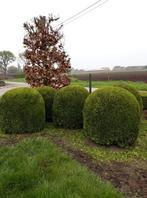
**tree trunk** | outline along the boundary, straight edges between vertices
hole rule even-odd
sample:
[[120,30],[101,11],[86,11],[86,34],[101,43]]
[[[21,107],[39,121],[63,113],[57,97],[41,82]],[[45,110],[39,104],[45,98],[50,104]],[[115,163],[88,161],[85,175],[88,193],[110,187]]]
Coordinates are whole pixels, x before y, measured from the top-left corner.
[[6,79],[7,72],[5,67],[4,72],[4,79]]

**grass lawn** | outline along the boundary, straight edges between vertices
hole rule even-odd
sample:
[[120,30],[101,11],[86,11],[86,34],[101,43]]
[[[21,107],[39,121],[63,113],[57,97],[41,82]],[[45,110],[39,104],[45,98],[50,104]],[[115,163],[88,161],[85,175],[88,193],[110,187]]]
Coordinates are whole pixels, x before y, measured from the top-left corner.
[[[124,81],[92,81],[92,87],[96,88],[100,88],[109,86],[122,82],[129,82],[127,83],[131,85],[138,90],[142,90],[147,91],[147,83],[142,82],[138,82]],[[89,86],[89,82],[87,81],[77,80],[76,78],[72,78],[71,80],[71,84],[76,85],[80,85],[84,87],[88,87]],[[10,79],[6,81],[17,82],[25,82],[25,79],[23,78],[19,78],[15,79]]]
[[[80,164],[59,150],[55,145],[51,143],[47,140],[41,137],[24,138],[24,139],[21,143],[15,144],[17,139],[22,136],[6,135],[1,134],[0,143],[1,141],[0,154],[0,197],[3,198],[99,198],[120,198],[124,196],[119,192],[108,182],[103,183],[103,182],[85,167],[80,165]],[[6,138],[9,142],[5,143]]]
[[[0,198],[35,197],[44,198],[48,197],[59,198],[99,198],[97,197],[104,198],[120,198],[124,195],[111,185],[113,184],[116,187],[123,193],[125,193],[124,197],[145,197],[147,193],[145,189],[147,189],[147,181],[146,183],[147,174],[147,121],[142,121],[140,128],[140,133],[136,144],[132,147],[124,149],[120,149],[114,146],[109,147],[99,146],[84,137],[83,130],[73,130],[58,128],[54,127],[52,123],[46,124],[46,128],[40,133],[16,135],[12,135],[0,134]],[[102,181],[99,178],[101,177]]]
[[138,139],[135,145],[134,146],[129,148],[123,149],[113,146],[111,146],[107,147],[94,144],[94,143],[86,138],[85,137],[83,133],[84,129],[78,130],[73,130],[58,128],[58,129],[51,124],[49,124],[47,128],[44,131],[52,137],[56,137],[64,142],[64,144],[68,147],[78,149],[83,152],[88,154],[94,158],[102,162],[108,162],[112,161],[123,162],[133,162],[137,163],[141,161],[147,160],[147,121],[142,121],[140,128],[140,131]]
[[[147,91],[147,83],[141,82],[124,81],[123,81],[92,81],[92,87],[97,88],[101,88],[114,85],[118,83],[124,82],[129,84],[131,85],[138,90],[142,90]],[[89,82],[88,81],[84,81],[78,80],[74,78],[73,77],[71,83],[75,85],[80,85],[86,87],[90,86],[89,85]]]
[[5,81],[12,82],[26,82],[25,78],[15,78],[17,79],[13,78],[12,79],[8,79]]

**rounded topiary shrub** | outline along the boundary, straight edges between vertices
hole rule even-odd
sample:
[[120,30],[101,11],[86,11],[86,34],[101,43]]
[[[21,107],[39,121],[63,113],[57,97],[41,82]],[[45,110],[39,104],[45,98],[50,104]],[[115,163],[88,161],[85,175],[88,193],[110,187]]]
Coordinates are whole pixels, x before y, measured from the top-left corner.
[[52,121],[52,107],[55,93],[56,93],[55,89],[51,88],[53,87],[43,86],[45,87],[40,87],[36,88],[42,96],[44,100],[45,104],[46,120],[47,121],[49,122]]
[[141,90],[140,95],[142,99],[143,105],[143,109],[146,110],[147,110],[147,91],[142,91]]
[[55,125],[73,129],[78,128],[82,128],[83,124],[83,122],[82,113],[85,100],[86,99],[88,95],[88,91],[84,88],[80,86],[79,86],[70,85],[63,88],[62,88],[55,94],[53,106],[53,120]]
[[142,99],[139,93],[135,88],[130,85],[126,83],[121,83],[114,85],[125,89],[132,93],[136,98],[140,106],[140,112],[142,115],[143,105]]
[[85,102],[83,113],[84,119],[84,129],[85,135],[89,137],[97,143],[104,145],[117,145],[123,147],[133,144],[137,138],[139,130],[140,116],[140,108],[135,96],[123,88],[115,87],[102,88],[104,89],[97,90],[90,95],[88,97]]
[[0,107],[1,111],[0,112],[0,120],[1,130],[5,132],[6,133],[18,133],[31,132],[35,132],[39,131],[44,128],[45,120],[45,108],[44,101],[41,95],[35,89],[27,88],[17,88],[7,92],[1,97],[0,102]]

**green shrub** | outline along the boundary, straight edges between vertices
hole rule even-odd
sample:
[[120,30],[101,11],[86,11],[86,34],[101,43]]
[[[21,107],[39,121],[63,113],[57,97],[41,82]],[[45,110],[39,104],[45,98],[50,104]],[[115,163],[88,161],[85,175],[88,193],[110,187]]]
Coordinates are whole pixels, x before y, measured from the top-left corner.
[[143,105],[142,99],[138,91],[133,87],[127,83],[122,83],[114,85],[125,89],[132,93],[136,98],[140,106],[140,109],[142,115]]
[[66,128],[80,128],[83,126],[83,122],[82,113],[85,100],[86,99],[88,95],[88,91],[84,88],[80,86],[77,86],[71,85],[60,89],[55,95],[54,99],[53,108],[53,120],[55,125],[62,126]]
[[41,95],[35,89],[27,88],[18,88],[8,91],[1,97],[0,102],[0,110],[1,108],[0,115],[0,120],[1,130],[5,132],[6,133],[18,133],[31,132],[35,132],[39,131],[44,128],[45,120],[45,107],[43,99]]
[[146,110],[147,110],[147,92],[143,91],[145,92],[141,91],[143,92],[140,92],[140,95],[142,99],[143,105],[143,109]]
[[5,86],[6,84],[4,81],[0,80],[0,86]]
[[96,91],[89,95],[85,102],[83,113],[84,119],[84,123],[85,135],[89,137],[97,143],[104,145],[117,145],[123,147],[133,144],[137,138],[139,130],[140,116],[140,108],[135,96],[126,90],[122,88],[116,87],[108,87]]
[[52,108],[55,92],[56,92],[55,89],[54,89],[51,87],[43,86],[45,87],[40,87],[36,88],[42,96],[44,100],[45,104],[46,120],[46,121],[50,122],[48,121],[52,121]]

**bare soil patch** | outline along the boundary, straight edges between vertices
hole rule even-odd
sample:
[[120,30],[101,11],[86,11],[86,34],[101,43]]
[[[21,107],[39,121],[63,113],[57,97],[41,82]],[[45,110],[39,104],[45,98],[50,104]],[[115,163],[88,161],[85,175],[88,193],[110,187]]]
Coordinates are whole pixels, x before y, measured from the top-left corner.
[[147,120],[147,110],[144,110],[143,113],[144,115],[144,119]]
[[33,134],[21,134],[15,135],[17,134],[13,135],[9,135],[2,137],[0,137],[0,147],[3,146],[12,146],[24,140],[24,139],[33,137]]
[[122,148],[120,148],[114,145],[112,146],[113,145],[109,146],[106,146],[108,147],[101,145],[98,146],[95,142],[94,142],[91,140],[87,138],[85,141],[85,145],[87,145],[91,147],[96,147],[97,149],[97,147],[106,149],[107,150],[108,149],[115,152],[120,152],[125,150]]

